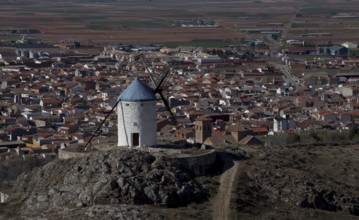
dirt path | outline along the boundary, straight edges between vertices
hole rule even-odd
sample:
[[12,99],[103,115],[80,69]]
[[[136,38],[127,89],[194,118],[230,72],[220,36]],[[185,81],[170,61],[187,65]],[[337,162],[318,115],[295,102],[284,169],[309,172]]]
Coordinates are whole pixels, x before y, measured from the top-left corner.
[[236,177],[238,173],[240,164],[239,161],[234,159],[230,154],[224,153],[219,153],[220,157],[224,160],[224,171],[220,178],[220,182],[219,189],[217,195],[213,199],[212,205],[213,211],[213,215],[212,219],[217,220],[229,220],[231,215],[230,203],[233,190],[235,186]]

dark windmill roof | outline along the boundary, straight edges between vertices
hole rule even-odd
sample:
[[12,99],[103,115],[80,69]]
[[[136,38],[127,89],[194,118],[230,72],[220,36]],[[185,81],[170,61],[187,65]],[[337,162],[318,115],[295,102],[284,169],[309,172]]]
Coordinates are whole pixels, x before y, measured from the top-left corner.
[[137,77],[122,93],[118,98],[118,100],[132,102],[154,101],[156,100],[156,98],[153,90],[147,86],[142,83]]

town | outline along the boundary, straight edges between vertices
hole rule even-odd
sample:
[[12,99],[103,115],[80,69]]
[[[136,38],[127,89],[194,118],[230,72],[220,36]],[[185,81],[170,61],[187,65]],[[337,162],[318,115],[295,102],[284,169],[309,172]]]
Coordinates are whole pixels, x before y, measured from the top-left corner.
[[[172,48],[155,45],[138,45],[120,44],[99,48],[92,45],[83,45],[77,41],[48,45],[33,37],[25,35],[21,40],[11,43],[14,48],[14,53],[1,56],[1,106],[0,123],[1,153],[15,152],[19,155],[30,154],[45,157],[54,157],[60,148],[65,148],[73,144],[87,143],[94,132],[114,105],[119,94],[137,77],[150,85],[150,75],[158,79],[167,71],[171,71],[165,83],[164,92],[175,121],[162,103],[157,102],[157,138],[163,143],[198,143],[216,147],[258,144],[264,145],[277,144],[288,144],[299,139],[300,133],[316,130],[344,132],[357,127],[359,112],[358,83],[359,77],[358,68],[359,60],[353,52],[358,51],[358,43],[350,43],[304,46],[312,43],[293,39],[285,41],[287,48],[280,51],[271,50],[271,44],[274,40],[266,42],[258,39],[243,39],[239,44],[221,48],[207,48],[183,46]],[[116,139],[116,113],[111,116],[93,139],[98,143]],[[315,139],[329,142],[348,139],[333,133],[319,138],[317,134],[310,134]],[[286,136],[290,138],[277,138]]]
[[359,36],[358,5],[356,1],[332,0],[303,1],[295,0],[224,1],[202,0],[198,1],[138,0],[68,0],[56,1],[18,0],[1,2],[0,12],[0,219],[219,219],[350,219],[359,216],[358,158],[359,146]]

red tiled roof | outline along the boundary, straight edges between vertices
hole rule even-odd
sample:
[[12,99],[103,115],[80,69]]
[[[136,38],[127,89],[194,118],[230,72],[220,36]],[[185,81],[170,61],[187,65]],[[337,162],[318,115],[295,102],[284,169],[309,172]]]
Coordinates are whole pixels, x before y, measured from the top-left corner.
[[257,127],[259,128],[252,128],[253,132],[256,133],[268,133],[268,129],[261,127]]
[[354,117],[359,117],[359,110],[352,110],[354,111],[350,111],[349,114]]

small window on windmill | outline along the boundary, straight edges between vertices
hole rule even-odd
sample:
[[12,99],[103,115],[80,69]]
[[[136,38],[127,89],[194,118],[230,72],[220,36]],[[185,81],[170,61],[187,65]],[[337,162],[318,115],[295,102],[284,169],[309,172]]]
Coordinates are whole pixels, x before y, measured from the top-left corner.
[[141,107],[143,107],[143,104],[141,102]]
[[134,121],[133,126],[138,126],[137,122],[135,122]]
[[129,104],[127,103],[124,105],[129,106]]

